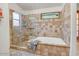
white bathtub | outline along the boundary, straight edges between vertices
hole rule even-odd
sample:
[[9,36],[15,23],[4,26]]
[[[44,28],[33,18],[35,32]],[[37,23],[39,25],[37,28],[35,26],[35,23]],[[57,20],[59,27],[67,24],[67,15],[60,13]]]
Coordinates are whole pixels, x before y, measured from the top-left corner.
[[[67,44],[62,40],[64,39],[52,37],[38,37],[35,39],[31,39],[34,40],[38,40],[42,43],[44,44],[55,45],[66,45],[67,47]],[[29,42],[31,41],[30,39]]]

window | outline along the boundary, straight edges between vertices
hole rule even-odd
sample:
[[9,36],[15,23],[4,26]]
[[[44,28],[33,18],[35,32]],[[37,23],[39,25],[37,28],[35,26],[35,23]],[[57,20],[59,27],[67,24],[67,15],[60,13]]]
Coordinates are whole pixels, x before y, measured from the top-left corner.
[[42,19],[54,19],[59,18],[60,14],[59,12],[49,12],[45,13],[42,13],[41,16]]
[[13,26],[20,26],[20,15],[18,13],[14,12],[13,13]]

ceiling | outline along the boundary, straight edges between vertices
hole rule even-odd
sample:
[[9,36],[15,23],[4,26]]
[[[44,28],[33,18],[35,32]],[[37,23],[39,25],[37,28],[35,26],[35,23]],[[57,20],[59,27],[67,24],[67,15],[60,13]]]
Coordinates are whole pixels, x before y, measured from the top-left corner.
[[63,3],[17,3],[18,7],[19,6],[24,10],[32,10],[45,8],[54,7],[58,7],[63,5]]

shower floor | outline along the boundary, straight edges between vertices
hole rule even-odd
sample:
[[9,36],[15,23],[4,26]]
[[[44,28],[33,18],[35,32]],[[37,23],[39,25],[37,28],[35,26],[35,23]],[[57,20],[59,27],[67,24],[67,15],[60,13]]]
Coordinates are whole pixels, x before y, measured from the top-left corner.
[[18,50],[14,49],[10,49],[10,56],[38,56],[36,55],[26,51]]

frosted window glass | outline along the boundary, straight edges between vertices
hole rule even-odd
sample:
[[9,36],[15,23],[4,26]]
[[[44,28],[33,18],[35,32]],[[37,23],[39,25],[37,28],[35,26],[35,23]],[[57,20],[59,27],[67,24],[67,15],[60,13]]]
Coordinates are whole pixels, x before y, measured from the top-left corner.
[[14,12],[13,13],[13,26],[19,26],[20,24],[19,20],[20,22],[20,15],[18,13]]
[[13,21],[13,26],[19,26],[20,25],[19,22],[20,21],[14,20]]
[[60,13],[58,12],[49,12],[47,13],[42,13],[42,19],[48,19],[59,18]]
[[13,12],[13,19],[19,20],[19,14],[15,12]]

